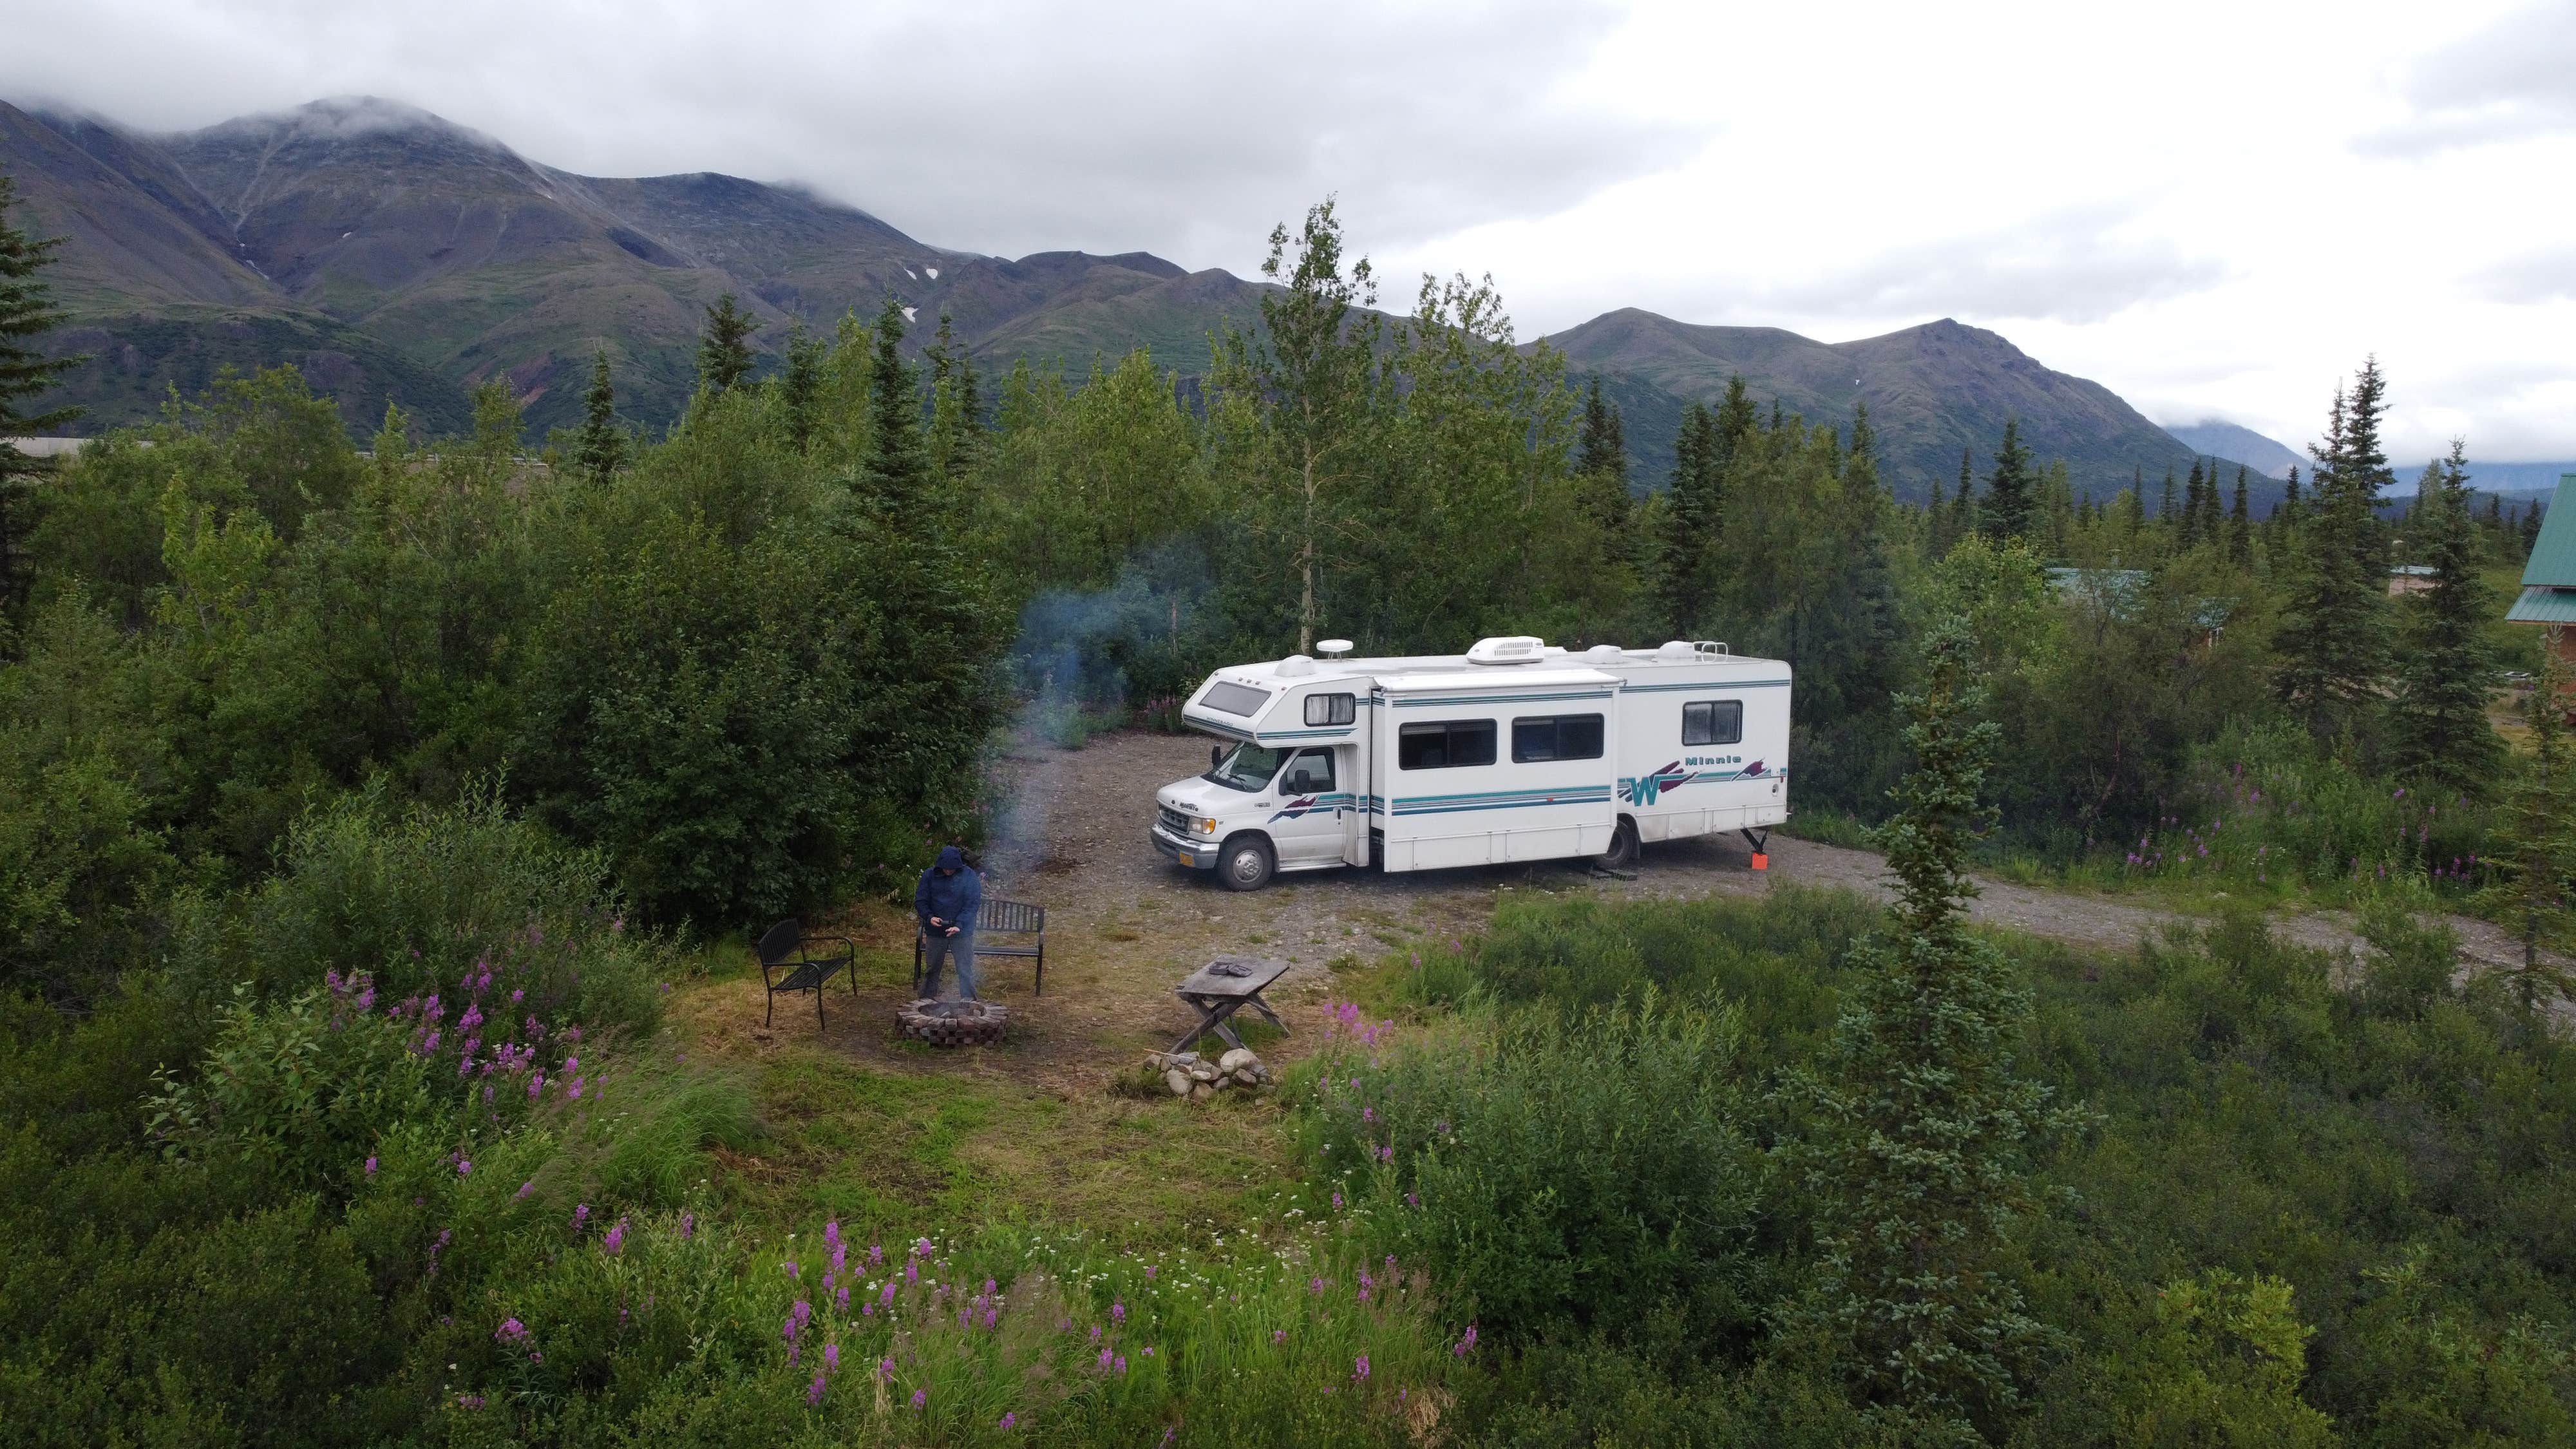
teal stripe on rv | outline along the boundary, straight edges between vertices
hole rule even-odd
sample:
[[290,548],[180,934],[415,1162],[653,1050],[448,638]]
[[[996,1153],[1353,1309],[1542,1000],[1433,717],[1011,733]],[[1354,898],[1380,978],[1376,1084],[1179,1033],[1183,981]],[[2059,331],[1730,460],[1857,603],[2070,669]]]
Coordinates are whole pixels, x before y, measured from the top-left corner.
[[1632,684],[1624,686],[1623,692],[1632,693],[1684,691],[1703,692],[1721,692],[1733,689],[1773,687],[1788,687],[1792,682],[1788,679],[1767,679],[1763,680],[1737,680],[1648,685]]
[[1612,691],[1604,690],[1573,693],[1542,693],[1496,696],[1425,698],[1404,698],[1393,701],[1396,708],[1422,708],[1488,704],[1513,704],[1565,700],[1604,699],[1612,697]]

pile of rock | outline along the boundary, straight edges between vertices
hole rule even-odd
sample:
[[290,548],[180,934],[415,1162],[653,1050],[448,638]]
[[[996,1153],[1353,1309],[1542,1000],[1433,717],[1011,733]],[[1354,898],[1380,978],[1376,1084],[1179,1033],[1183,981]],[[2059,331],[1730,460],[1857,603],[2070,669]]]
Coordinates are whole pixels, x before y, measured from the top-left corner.
[[1160,1077],[1162,1083],[1173,1095],[1203,1101],[1230,1087],[1263,1090],[1272,1084],[1271,1073],[1254,1052],[1240,1047],[1229,1050],[1211,1063],[1195,1052],[1149,1053],[1144,1062],[1147,1071]]

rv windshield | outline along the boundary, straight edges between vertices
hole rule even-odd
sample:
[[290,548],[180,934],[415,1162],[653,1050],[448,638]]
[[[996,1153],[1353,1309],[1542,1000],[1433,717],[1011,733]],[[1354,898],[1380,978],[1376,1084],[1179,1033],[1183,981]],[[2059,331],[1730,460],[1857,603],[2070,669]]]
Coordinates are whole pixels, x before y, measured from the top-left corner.
[[1242,743],[1223,761],[1207,773],[1204,778],[1237,791],[1252,792],[1265,788],[1276,774],[1290,751]]

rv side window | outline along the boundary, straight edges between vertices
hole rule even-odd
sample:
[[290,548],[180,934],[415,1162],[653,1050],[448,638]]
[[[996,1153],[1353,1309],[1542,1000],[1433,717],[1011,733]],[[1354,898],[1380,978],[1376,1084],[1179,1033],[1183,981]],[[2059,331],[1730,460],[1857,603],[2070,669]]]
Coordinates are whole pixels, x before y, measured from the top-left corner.
[[1399,730],[1399,767],[1407,771],[1495,764],[1497,729],[1493,720],[1466,720],[1402,725]]
[[1349,725],[1355,721],[1355,695],[1346,693],[1310,695],[1304,703],[1304,723],[1309,726]]
[[1735,700],[1686,703],[1683,707],[1682,743],[1686,746],[1736,744],[1742,741],[1742,702]]
[[1283,793],[1293,795],[1310,795],[1330,792],[1335,789],[1332,752],[1326,749],[1309,749],[1295,757],[1281,778],[1280,788]]
[[1588,715],[1522,718],[1513,721],[1513,760],[1518,763],[1602,758],[1604,750],[1604,716],[1597,714]]

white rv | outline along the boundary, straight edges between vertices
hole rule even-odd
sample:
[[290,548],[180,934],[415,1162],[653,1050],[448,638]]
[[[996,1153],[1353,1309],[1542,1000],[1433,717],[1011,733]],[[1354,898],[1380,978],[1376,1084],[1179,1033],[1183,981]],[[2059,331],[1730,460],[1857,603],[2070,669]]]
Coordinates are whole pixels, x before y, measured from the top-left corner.
[[1220,669],[1183,706],[1185,723],[1222,739],[1208,772],[1159,789],[1153,847],[1181,866],[1214,871],[1230,889],[1256,890],[1278,872],[1356,865],[1393,871],[1590,856],[1615,866],[1634,861],[1643,843],[1742,829],[1760,851],[1764,828],[1786,819],[1791,670],[1784,662],[1730,654],[1722,644],[1675,641],[1648,651],[1601,645],[1575,654],[1528,636],[1483,639],[1462,656],[1348,659],[1348,642],[1324,640],[1319,654]]

